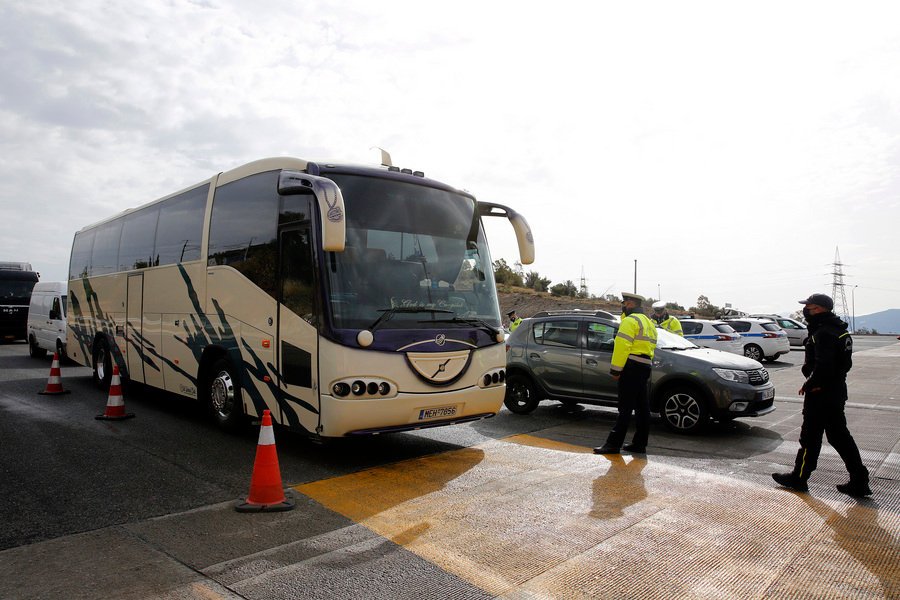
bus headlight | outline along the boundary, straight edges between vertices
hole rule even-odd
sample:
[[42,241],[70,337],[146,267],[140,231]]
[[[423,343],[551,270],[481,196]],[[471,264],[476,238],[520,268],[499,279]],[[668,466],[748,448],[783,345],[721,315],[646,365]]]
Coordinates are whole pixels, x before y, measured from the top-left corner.
[[344,397],[348,395],[351,390],[350,385],[346,384],[348,383],[341,382],[333,384],[332,391],[335,396]]
[[362,395],[366,390],[366,386],[364,382],[360,380],[355,380],[351,385],[351,390],[354,395]]

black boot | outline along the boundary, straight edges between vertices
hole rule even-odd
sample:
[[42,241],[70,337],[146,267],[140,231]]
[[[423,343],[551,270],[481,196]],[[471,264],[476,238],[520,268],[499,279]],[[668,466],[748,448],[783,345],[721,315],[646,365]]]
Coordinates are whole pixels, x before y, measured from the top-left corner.
[[793,473],[773,473],[772,478],[779,484],[785,487],[793,489],[797,491],[806,492],[808,491],[808,486],[806,481],[798,477]]
[[838,484],[836,487],[838,491],[851,496],[861,498],[872,494],[868,481],[863,481],[859,480],[855,481],[851,479],[849,482],[842,484]]

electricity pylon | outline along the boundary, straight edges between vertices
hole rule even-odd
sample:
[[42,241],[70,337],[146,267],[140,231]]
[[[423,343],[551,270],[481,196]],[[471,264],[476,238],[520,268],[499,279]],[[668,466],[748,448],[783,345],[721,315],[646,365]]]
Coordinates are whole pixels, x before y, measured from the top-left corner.
[[833,277],[831,294],[834,301],[834,313],[849,323],[850,315],[848,309],[845,291],[844,275],[842,270],[843,266],[840,259],[838,247],[836,247],[835,257],[831,274]]

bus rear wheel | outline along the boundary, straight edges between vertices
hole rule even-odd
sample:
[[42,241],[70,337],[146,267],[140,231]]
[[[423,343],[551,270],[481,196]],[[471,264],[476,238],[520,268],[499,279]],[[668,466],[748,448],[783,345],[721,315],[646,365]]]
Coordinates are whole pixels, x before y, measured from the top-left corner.
[[217,359],[213,364],[206,385],[210,412],[215,422],[223,429],[230,431],[236,431],[244,424],[244,416],[239,382],[236,371],[227,359]]

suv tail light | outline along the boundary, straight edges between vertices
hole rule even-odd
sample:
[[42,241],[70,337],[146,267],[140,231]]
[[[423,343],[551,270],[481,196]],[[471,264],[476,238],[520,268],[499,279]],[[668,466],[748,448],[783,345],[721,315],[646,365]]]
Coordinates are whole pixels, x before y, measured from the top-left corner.
[[737,338],[732,337],[734,336],[727,335],[718,335],[716,339],[718,341],[732,341]]
[[776,338],[780,336],[776,333],[772,332],[765,332],[767,333],[763,333],[763,338],[771,339],[772,338]]

